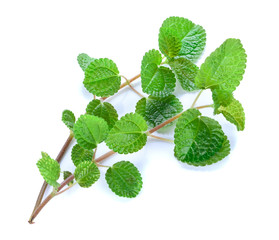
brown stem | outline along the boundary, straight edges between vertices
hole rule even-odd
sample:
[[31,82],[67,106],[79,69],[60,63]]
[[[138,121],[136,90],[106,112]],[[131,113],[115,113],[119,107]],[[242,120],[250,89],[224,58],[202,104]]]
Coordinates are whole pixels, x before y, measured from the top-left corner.
[[94,161],[98,163],[99,162],[100,162],[114,154],[116,153],[114,151],[110,151],[106,153],[101,156]]
[[[38,196],[33,210],[31,216],[29,220],[32,224],[32,219],[31,219],[33,214],[36,209],[41,203],[45,192],[48,185],[46,182],[45,180],[42,186]],[[71,133],[64,144],[56,158],[56,160],[59,164],[61,160],[66,151],[70,144],[73,138],[74,137],[72,133]]]

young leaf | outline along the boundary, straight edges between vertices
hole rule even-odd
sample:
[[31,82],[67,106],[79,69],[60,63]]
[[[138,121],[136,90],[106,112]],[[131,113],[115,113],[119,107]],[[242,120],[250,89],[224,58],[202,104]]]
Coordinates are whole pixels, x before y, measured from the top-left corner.
[[175,141],[174,139],[175,147],[174,152],[177,159],[183,162],[187,162],[188,164],[198,166],[202,166],[210,164],[210,158],[220,151],[224,141],[224,134],[220,125],[217,121],[207,117],[200,116],[201,114],[198,110],[194,109],[186,110],[178,120],[175,131]]
[[60,184],[56,181],[59,179],[60,175],[60,166],[58,162],[51,158],[50,157],[47,153],[42,152],[42,158],[37,162],[37,166],[42,176],[47,183],[55,188],[57,188],[59,185]]
[[133,198],[137,196],[140,191],[142,187],[142,180],[141,175],[137,168],[130,162],[126,161],[121,161],[116,163],[111,167],[107,170],[105,177],[108,184],[111,190],[117,195],[122,197]]
[[79,164],[75,170],[74,175],[77,182],[81,187],[88,188],[98,180],[100,176],[100,172],[96,164],[90,161],[84,161]]
[[105,120],[99,117],[94,116],[85,114],[86,115],[81,115],[74,126],[73,131],[78,144],[82,147],[89,150],[96,148],[97,145],[106,139],[108,132],[108,126]]
[[118,116],[117,112],[113,106],[113,105],[107,102],[103,102],[97,99],[93,99],[87,106],[86,111],[87,114],[97,116],[103,118],[107,123],[110,130],[114,125],[117,120],[118,120]]
[[209,56],[201,66],[199,71],[196,77],[195,82],[198,87],[202,89],[209,89],[207,88],[215,89],[217,88],[221,90],[229,91],[233,92],[240,83],[243,77],[245,71],[246,65],[246,54],[244,49],[239,39],[228,39]]
[[90,57],[86,54],[84,53],[82,53],[78,55],[77,60],[82,70],[85,71],[87,67],[88,67],[90,63],[94,61],[95,59]]
[[152,128],[158,125],[172,117],[183,111],[183,107],[180,101],[174,95],[170,95],[170,96],[163,98],[158,98],[150,96],[147,98],[143,98],[139,100],[136,106],[136,112],[143,116],[147,123],[148,127]]
[[217,89],[213,89],[215,90],[212,90],[212,97],[214,104],[214,114],[217,114],[217,111],[220,106],[227,106],[232,102],[234,98],[233,97],[233,93],[230,91],[221,90]]
[[93,94],[97,96],[103,97],[107,97],[114,94],[115,93],[120,89],[121,77],[119,76],[119,72],[117,67],[115,63],[111,60],[106,58],[100,58],[102,59],[97,59],[90,63],[90,65],[86,68],[85,73],[85,78],[83,82],[86,89]]
[[115,123],[114,127],[110,131],[106,141],[107,146],[114,151],[123,154],[133,153],[138,151],[145,145],[147,140],[147,136],[145,132],[147,129],[147,125],[143,117],[136,113],[128,113]]
[[82,148],[79,144],[76,144],[72,149],[71,153],[71,157],[73,162],[76,167],[82,162],[87,161],[92,161],[93,156],[94,154],[93,150],[90,150]]
[[72,131],[75,123],[75,115],[69,110],[64,110],[62,114],[62,120],[67,127]]
[[[185,18],[179,17],[168,17],[163,23],[160,29],[159,34],[159,47],[163,54],[167,57],[183,56],[190,60],[190,61],[195,62],[199,58],[203,51],[205,46],[206,38],[206,34],[204,29],[200,26],[195,24],[189,20]],[[172,55],[168,54],[170,48],[171,50],[175,46],[179,46],[178,42],[180,42],[180,47],[181,45],[179,52],[172,51]],[[174,40],[174,45],[169,44]],[[173,47],[171,48],[167,46]]]
[[161,64],[162,58],[160,52],[157,50],[150,50],[144,55],[141,66],[141,76],[142,90],[146,93],[156,97],[164,97],[170,95],[174,91],[175,85],[175,77],[170,69],[159,65]]
[[178,57],[169,61],[169,64],[177,79],[180,83],[183,89],[187,91],[193,91],[198,89],[196,85],[195,84],[195,78],[199,69],[196,65],[189,60],[184,57]]
[[236,126],[238,131],[243,131],[245,127],[245,115],[244,110],[241,104],[238,100],[234,99],[233,99],[231,103],[229,105],[225,106],[220,106],[216,112],[218,115],[218,113],[222,113],[225,118]]
[[[65,180],[70,176],[73,174],[69,171],[64,171],[63,174],[63,180]],[[69,182],[68,185],[70,186],[75,182],[73,180]]]

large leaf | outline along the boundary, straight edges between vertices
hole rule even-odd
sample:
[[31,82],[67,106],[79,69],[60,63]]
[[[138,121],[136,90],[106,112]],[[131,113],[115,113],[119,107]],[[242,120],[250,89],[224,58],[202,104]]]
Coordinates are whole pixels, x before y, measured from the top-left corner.
[[164,97],[170,95],[174,91],[175,87],[175,76],[169,68],[163,66],[159,66],[162,60],[160,53],[156,50],[150,50],[144,55],[141,66],[141,76],[142,90],[146,93],[156,97]]
[[[190,60],[190,61],[195,62],[201,55],[204,49],[206,40],[206,34],[204,29],[200,26],[195,24],[189,20],[185,18],[179,17],[168,17],[163,23],[160,29],[159,34],[159,48],[163,54],[167,57],[171,58],[177,56],[183,56]],[[176,51],[172,50],[176,49]]]
[[178,57],[169,61],[169,64],[177,79],[180,83],[183,89],[187,91],[193,91],[198,89],[196,85],[195,84],[195,78],[198,72],[199,68],[193,63],[189,60],[184,57]]
[[88,161],[84,161],[79,164],[75,170],[74,175],[77,182],[81,187],[88,188],[98,180],[100,176],[100,172],[98,168],[95,163]]
[[113,105],[107,102],[104,102],[97,99],[94,99],[87,105],[86,112],[88,114],[100,117],[104,119],[107,123],[110,130],[114,125],[117,120],[118,120],[118,116],[117,112],[113,106]]
[[85,73],[84,85],[87,90],[93,94],[97,96],[103,97],[107,97],[112,95],[117,92],[120,88],[121,80],[118,69],[116,65],[112,60],[105,58],[100,58],[102,59],[97,59],[90,63],[90,65],[86,68]]
[[133,153],[138,151],[145,145],[147,140],[147,136],[145,132],[147,129],[147,125],[143,117],[136,113],[128,113],[115,123],[114,127],[110,131],[106,141],[107,146],[114,151],[123,154]]
[[177,159],[183,162],[186,162],[191,165],[199,166],[203,166],[211,163],[210,158],[214,156],[218,152],[219,152],[224,142],[225,136],[219,123],[212,119],[207,117],[201,116],[201,114],[198,110],[194,109],[186,110],[178,120],[175,131],[175,141],[174,139],[175,147],[174,152]]
[[142,187],[142,180],[141,175],[137,168],[130,162],[126,161],[121,161],[116,163],[111,167],[107,170],[105,178],[111,190],[117,195],[123,197],[132,198],[137,196],[140,191]]
[[60,166],[58,162],[51,158],[50,157],[47,153],[42,152],[42,158],[37,162],[37,166],[42,176],[47,183],[52,186],[56,188],[60,185],[59,184],[57,181],[59,179],[60,173]]
[[99,117],[85,114],[86,115],[81,115],[80,117],[75,124],[73,130],[76,139],[79,145],[84,148],[90,150],[96,148],[97,144],[98,144],[105,140],[108,134],[108,126],[105,120]]
[[143,98],[139,100],[136,106],[136,112],[142,115],[146,121],[149,127],[152,128],[162,123],[172,117],[183,111],[183,107],[180,101],[174,95],[170,95],[170,96],[162,98],[159,98],[150,96],[147,98]]
[[201,65],[200,69],[196,77],[195,82],[198,87],[202,89],[209,89],[207,88],[229,91],[233,92],[240,83],[243,77],[245,71],[246,65],[246,54],[244,49],[239,39],[227,39],[222,45],[213,52],[212,52],[210,56],[206,58],[205,62]]

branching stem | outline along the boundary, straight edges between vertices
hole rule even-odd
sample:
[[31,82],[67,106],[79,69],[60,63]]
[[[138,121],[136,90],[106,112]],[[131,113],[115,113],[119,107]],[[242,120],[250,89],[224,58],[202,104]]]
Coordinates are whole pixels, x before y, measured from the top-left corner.
[[155,135],[149,134],[148,136],[153,138],[168,142],[174,143],[174,140],[161,137]]
[[194,101],[191,106],[191,108],[195,108],[194,107],[196,103],[203,91],[204,90],[201,90],[196,97]]

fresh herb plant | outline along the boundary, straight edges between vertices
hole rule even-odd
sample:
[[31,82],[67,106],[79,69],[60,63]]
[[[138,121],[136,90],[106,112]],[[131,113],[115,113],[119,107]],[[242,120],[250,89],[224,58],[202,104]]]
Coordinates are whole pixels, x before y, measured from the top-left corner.
[[[78,56],[77,60],[85,75],[83,83],[86,89],[92,94],[93,98],[86,108],[85,113],[76,120],[75,116],[69,109],[62,112],[62,120],[71,132],[55,161],[46,153],[42,152],[42,158],[37,162],[37,166],[45,182],[42,188],[29,221],[30,224],[46,204],[54,197],[66,191],[76,184],[84,188],[88,188],[98,180],[100,176],[99,167],[108,167],[105,177],[109,188],[117,195],[121,197],[133,198],[138,195],[142,187],[142,176],[134,164],[128,161],[120,161],[109,167],[101,165],[101,161],[116,153],[121,154],[127,154],[136,152],[142,149],[147,142],[148,137],[151,137],[172,142],[172,141],[152,134],[169,124],[177,124],[174,131],[174,155],[179,161],[196,166],[203,166],[215,163],[225,158],[230,152],[230,143],[221,126],[216,120],[202,115],[199,109],[208,107],[213,108],[214,114],[221,114],[240,131],[244,130],[245,124],[245,116],[243,108],[240,102],[234,98],[233,94],[243,77],[246,65],[246,53],[239,39],[228,38],[215,51],[211,53],[199,67],[195,64],[203,52],[206,41],[206,34],[203,28],[187,19],[180,17],[169,17],[163,23],[159,31],[159,50],[152,49],[146,52],[141,63],[141,73],[129,80],[120,74],[116,64],[108,58],[94,59],[83,53]],[[117,112],[111,103],[106,102],[107,98],[115,94],[124,86],[128,86],[141,97],[135,107],[135,112],[128,113],[119,119]],[[64,182],[58,183],[61,171],[59,163],[64,153],[73,139],[77,142],[72,149],[71,158],[76,168],[74,173],[63,171]],[[178,81],[186,93],[196,91],[197,95],[191,107],[184,110],[180,100],[173,94]],[[206,89],[210,89],[212,93],[212,104],[196,107],[196,103],[201,94]],[[104,142],[112,150],[95,159],[98,144]],[[142,91],[148,96],[144,96],[132,87],[131,83],[141,77]],[[53,190],[43,201],[43,196],[47,185],[53,186]],[[126,82],[121,84],[122,77]]]

